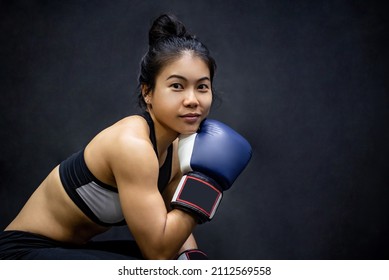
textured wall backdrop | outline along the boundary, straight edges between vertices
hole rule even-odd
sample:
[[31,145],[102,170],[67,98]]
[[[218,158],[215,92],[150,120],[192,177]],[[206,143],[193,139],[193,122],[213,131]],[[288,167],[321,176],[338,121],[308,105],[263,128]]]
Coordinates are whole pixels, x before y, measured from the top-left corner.
[[[389,193],[388,72],[388,27],[387,14],[378,1],[266,1],[231,0],[163,1],[39,1],[16,0],[0,2],[0,112],[0,227],[4,228],[14,217],[34,190],[52,168],[72,153],[81,148],[100,130],[136,110],[135,91],[139,60],[147,48],[147,33],[152,19],[164,12],[174,13],[208,45],[218,63],[215,85],[223,101],[210,115],[228,124],[245,136],[253,146],[254,154],[249,166],[226,195],[213,222],[196,228],[198,243],[214,259],[389,259]],[[117,228],[100,238],[127,238],[127,228]]]

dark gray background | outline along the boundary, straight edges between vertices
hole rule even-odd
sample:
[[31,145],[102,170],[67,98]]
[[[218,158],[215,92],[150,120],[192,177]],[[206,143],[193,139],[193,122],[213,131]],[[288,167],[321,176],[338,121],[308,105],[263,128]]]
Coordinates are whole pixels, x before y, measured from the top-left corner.
[[[388,115],[387,40],[388,33],[387,12],[378,1],[222,1],[26,1],[0,1],[0,50],[1,56],[0,79],[0,176],[0,227],[4,228],[14,217],[37,186],[52,168],[72,153],[83,147],[96,133],[119,119],[136,111],[135,91],[139,60],[147,48],[147,33],[152,19],[164,12],[174,13],[208,45],[218,63],[215,85],[223,101],[210,116],[228,124],[245,136],[252,143],[254,153],[251,163],[225,197],[214,220],[195,229],[199,245],[214,259],[385,259],[389,258],[388,225],[389,221],[388,190]],[[107,234],[103,238],[124,238],[128,233],[122,227]]]

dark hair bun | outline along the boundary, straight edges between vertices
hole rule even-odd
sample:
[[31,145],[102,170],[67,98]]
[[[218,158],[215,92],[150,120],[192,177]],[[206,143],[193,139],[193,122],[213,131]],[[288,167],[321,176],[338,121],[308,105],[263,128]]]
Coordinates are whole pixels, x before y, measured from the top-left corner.
[[158,42],[166,39],[170,37],[182,37],[191,36],[187,32],[185,27],[183,23],[178,20],[175,16],[166,14],[160,16],[156,19],[154,21],[150,29],[149,34],[149,47],[154,46]]

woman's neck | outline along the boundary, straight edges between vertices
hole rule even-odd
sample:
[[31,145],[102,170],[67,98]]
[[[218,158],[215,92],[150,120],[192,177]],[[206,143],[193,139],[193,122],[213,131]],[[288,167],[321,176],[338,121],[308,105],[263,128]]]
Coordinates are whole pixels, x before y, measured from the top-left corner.
[[158,157],[161,157],[172,143],[179,135],[180,134],[160,123],[155,117],[151,109],[147,111],[149,113],[152,119],[154,126],[154,131],[157,145]]

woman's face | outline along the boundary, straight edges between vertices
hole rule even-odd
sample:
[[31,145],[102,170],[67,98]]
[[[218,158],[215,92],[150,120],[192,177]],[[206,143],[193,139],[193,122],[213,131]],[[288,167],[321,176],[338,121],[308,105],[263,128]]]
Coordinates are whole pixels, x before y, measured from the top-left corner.
[[156,121],[166,128],[168,128],[180,134],[190,134],[197,131],[202,120],[204,120],[209,113],[212,101],[212,94],[209,68],[205,62],[200,58],[191,54],[190,52],[186,52],[180,58],[165,66],[161,72],[157,77],[155,87],[145,99],[150,113],[154,115]]

